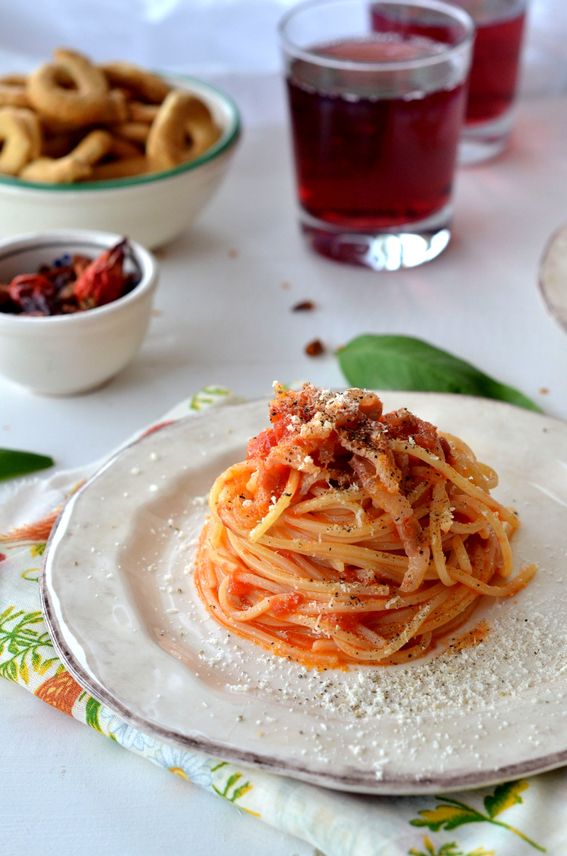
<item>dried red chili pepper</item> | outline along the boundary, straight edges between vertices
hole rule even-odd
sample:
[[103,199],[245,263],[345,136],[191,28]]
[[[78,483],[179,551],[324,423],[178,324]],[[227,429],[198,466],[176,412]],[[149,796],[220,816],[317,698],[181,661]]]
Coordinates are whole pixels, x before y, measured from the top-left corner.
[[123,266],[127,241],[123,241],[110,249],[104,252],[84,269],[77,279],[74,285],[73,293],[81,308],[89,308],[106,304],[118,299],[123,293],[125,278],[123,270]]
[[92,263],[93,259],[86,256],[78,255],[74,255],[72,261],[71,270],[73,271],[75,279],[78,279],[82,274],[90,265]]
[[30,315],[65,315],[103,305],[124,296],[138,284],[140,271],[133,264],[134,270],[128,273],[124,271],[125,258],[130,257],[129,242],[125,239],[95,259],[82,255],[71,256],[66,254],[49,265],[43,263],[36,272],[18,275],[8,284],[0,284],[0,313]]
[[8,287],[8,293],[11,300],[23,313],[30,314],[50,315],[51,311],[51,305],[56,293],[56,289],[53,283],[40,274],[22,274],[13,278]]

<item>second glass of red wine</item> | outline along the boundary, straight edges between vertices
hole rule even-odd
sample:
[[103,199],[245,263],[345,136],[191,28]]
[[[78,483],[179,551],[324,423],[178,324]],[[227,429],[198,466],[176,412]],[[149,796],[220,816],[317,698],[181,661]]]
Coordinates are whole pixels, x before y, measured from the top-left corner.
[[[420,265],[437,257],[448,245],[451,232],[453,180],[466,99],[466,80],[469,69],[474,26],[471,16],[459,8],[436,0],[385,0],[378,5],[388,21],[383,30],[374,14],[375,4],[366,0],[310,0],[295,6],[281,21],[280,33],[285,61],[301,225],[304,235],[316,251],[333,259],[379,270],[396,270]],[[421,26],[434,27],[432,35],[415,34]]]
[[526,13],[526,0],[458,0],[460,6],[469,12],[475,21],[476,34],[470,75],[465,127],[463,133],[459,158],[462,163],[475,163],[498,155],[505,149],[512,129],[514,108],[520,65],[522,42]]
[[[449,0],[454,4],[467,11],[474,20],[476,32],[469,80],[465,120],[459,152],[459,161],[464,164],[477,163],[494,157],[506,149],[513,122],[513,109],[516,96],[526,11],[527,0]],[[373,24],[377,32],[384,32],[390,27],[394,32],[397,24],[388,5],[378,0],[374,1],[372,11]],[[437,24],[425,20],[413,29],[414,35],[437,39],[444,35]]]

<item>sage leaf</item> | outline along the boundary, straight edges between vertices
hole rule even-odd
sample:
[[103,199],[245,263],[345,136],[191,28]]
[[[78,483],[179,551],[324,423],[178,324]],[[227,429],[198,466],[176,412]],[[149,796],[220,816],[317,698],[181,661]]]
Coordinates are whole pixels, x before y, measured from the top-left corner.
[[5,449],[0,448],[0,480],[3,480],[29,474],[53,466],[54,462],[51,457],[24,451]]
[[490,377],[469,363],[420,339],[401,335],[367,335],[358,336],[337,352],[341,369],[346,379],[353,386],[381,390],[430,391],[469,395],[501,400],[533,411],[542,412],[539,406],[519,391]]

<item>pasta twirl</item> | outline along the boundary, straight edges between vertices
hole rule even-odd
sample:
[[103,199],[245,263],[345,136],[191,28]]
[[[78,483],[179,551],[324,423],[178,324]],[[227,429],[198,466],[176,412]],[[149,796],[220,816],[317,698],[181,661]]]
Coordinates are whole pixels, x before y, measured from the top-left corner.
[[271,427],[250,440],[246,460],[229,467],[216,481],[210,493],[210,517],[201,533],[194,577],[200,597],[215,620],[233,632],[281,656],[318,668],[347,668],[353,665],[388,665],[416,659],[431,650],[441,637],[452,634],[469,619],[481,596],[508,597],[528,584],[537,569],[531,564],[512,577],[512,556],[509,540],[519,525],[515,513],[499,504],[489,492],[498,483],[495,471],[478,460],[461,439],[442,432],[404,409],[384,414],[377,394],[354,388],[338,394],[308,384],[296,392],[277,386],[270,408]]

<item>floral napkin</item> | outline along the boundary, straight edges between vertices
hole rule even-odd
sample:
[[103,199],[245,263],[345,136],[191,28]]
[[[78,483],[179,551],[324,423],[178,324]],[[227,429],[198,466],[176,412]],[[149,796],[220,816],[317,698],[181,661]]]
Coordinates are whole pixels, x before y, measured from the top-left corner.
[[[0,676],[18,683],[41,700],[74,717],[102,735],[281,830],[311,843],[327,856],[524,856],[541,851],[558,856],[567,855],[567,772],[560,771],[483,790],[447,796],[387,798],[343,794],[238,765],[159,740],[132,727],[88,693],[72,677],[56,655],[41,614],[38,582],[47,535],[56,509],[78,482],[96,470],[97,465],[60,474],[46,480],[27,480],[3,491],[0,511],[0,565]],[[169,421],[208,407],[226,406],[235,400],[221,387],[207,387],[164,417]]]

